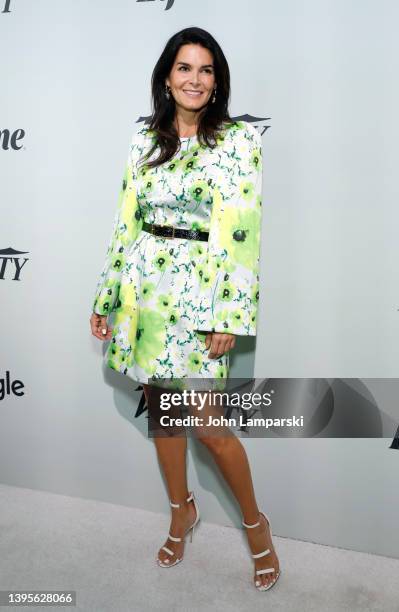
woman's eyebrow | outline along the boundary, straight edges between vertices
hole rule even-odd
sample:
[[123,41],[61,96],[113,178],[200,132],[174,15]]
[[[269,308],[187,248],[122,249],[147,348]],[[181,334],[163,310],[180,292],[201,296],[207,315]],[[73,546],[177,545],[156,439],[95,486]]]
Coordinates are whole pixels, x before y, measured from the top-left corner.
[[[180,62],[182,61],[176,63],[179,64],[183,64],[181,65],[191,66],[190,64],[186,62]],[[209,64],[201,66],[202,68],[207,67],[212,67],[213,69],[213,64]]]

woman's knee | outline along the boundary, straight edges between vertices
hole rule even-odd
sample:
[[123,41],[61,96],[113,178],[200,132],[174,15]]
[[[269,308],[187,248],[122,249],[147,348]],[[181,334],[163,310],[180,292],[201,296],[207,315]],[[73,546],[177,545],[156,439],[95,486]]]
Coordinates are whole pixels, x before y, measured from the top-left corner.
[[205,435],[198,434],[196,437],[212,454],[217,455],[221,455],[229,449],[232,443],[232,437],[213,436]]

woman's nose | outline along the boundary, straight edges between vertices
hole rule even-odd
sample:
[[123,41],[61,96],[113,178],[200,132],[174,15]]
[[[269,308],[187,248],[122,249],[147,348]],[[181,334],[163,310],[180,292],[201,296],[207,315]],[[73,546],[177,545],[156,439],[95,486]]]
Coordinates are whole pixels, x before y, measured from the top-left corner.
[[201,83],[200,82],[199,74],[194,74],[192,77],[191,83],[193,86],[197,86]]

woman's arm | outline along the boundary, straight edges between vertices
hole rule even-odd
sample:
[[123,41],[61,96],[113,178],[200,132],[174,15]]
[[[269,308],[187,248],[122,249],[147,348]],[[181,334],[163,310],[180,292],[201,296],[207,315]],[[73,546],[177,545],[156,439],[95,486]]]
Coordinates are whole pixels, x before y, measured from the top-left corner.
[[95,297],[92,309],[95,314],[107,315],[117,308],[119,294],[121,273],[125,263],[125,254],[136,238],[142,226],[142,220],[136,194],[136,163],[141,150],[139,146],[140,136],[140,130],[134,134],[130,147],[128,158],[126,163],[121,186],[111,236],[107,249],[105,263],[99,278],[95,292]]
[[208,331],[255,336],[257,325],[257,313],[259,294],[259,268],[262,209],[262,143],[260,133],[249,123],[242,120],[224,145],[223,166],[224,178],[215,187],[205,272],[202,277],[200,291],[198,329],[202,331]]

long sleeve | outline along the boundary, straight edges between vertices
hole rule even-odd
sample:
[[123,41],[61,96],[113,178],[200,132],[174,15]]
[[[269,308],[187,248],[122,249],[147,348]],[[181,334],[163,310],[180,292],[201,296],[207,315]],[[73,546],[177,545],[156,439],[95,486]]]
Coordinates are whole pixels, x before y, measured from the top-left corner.
[[262,145],[260,133],[249,122],[238,122],[239,129],[233,131],[233,135],[225,144],[220,166],[220,178],[215,186],[205,269],[200,285],[199,314],[197,329],[204,331],[210,331],[249,336],[256,336],[259,290],[259,266],[260,252],[262,189]]
[[139,132],[136,132],[133,137],[124,171],[122,183],[119,194],[111,236],[106,254],[105,264],[99,278],[95,292],[95,297],[92,309],[96,314],[107,315],[118,308],[121,276],[125,261],[126,252],[135,240],[142,226],[142,220],[136,194],[136,157],[139,150],[138,143]]

